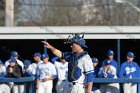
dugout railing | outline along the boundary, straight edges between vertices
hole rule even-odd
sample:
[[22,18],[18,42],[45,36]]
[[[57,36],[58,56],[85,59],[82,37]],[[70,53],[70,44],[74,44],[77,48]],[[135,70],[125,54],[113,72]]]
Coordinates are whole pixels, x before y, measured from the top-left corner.
[[32,89],[32,91],[31,89],[32,93],[36,93],[35,82],[35,77],[23,77],[21,78],[2,78],[0,79],[0,83],[5,83],[14,82],[23,83],[23,81],[26,85],[27,81],[29,83],[31,87],[28,87]]
[[[109,78],[97,78],[93,79],[93,82],[96,83],[137,83],[138,87],[137,90],[138,88],[137,93],[140,93],[140,79],[133,79],[119,78],[115,79]],[[36,89],[35,91],[35,84],[34,80],[35,82],[35,77],[23,77],[21,78],[8,78],[0,79],[1,84],[2,83],[13,82],[26,82],[24,83],[30,82],[30,83],[32,87],[32,93],[35,93]],[[121,91],[119,92],[121,93]]]

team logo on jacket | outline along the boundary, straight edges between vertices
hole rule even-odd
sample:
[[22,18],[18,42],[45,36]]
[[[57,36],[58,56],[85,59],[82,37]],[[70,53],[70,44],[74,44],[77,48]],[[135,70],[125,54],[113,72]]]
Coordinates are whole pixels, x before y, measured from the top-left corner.
[[128,74],[132,73],[136,71],[136,68],[134,67],[128,68],[130,67],[126,67],[125,70],[126,70],[126,74]]

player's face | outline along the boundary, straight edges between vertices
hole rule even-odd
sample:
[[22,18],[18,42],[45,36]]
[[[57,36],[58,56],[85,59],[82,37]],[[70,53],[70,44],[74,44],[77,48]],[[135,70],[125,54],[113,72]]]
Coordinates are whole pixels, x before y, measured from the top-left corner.
[[132,60],[133,62],[134,58],[127,57],[127,60],[131,62]]
[[108,56],[108,57],[111,61],[113,58],[113,56]]
[[39,61],[37,60],[41,58],[37,56],[34,56],[34,60],[37,61]]
[[14,57],[12,55],[13,58],[18,59],[18,56]]
[[15,66],[16,62],[12,62],[11,64],[10,62],[10,66]]
[[72,44],[71,45],[72,52],[77,52],[82,48],[77,44],[74,43]]
[[93,63],[93,67],[96,67],[98,64],[99,63]]
[[50,58],[47,58],[43,59],[44,64],[45,63],[48,63],[49,59]]

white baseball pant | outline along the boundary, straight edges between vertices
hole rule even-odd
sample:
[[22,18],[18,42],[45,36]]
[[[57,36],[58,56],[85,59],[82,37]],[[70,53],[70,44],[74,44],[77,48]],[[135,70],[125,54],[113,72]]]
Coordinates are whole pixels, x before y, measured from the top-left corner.
[[60,80],[57,82],[56,89],[57,93],[68,93],[69,86],[69,82],[68,81]]
[[69,83],[69,89],[68,93],[85,93],[85,91],[84,84],[74,83],[76,84]]
[[100,93],[102,92],[98,89],[92,92],[93,93]]
[[14,84],[13,89],[13,93],[25,93],[25,85],[23,83],[22,85]]
[[11,87],[10,89],[9,85],[5,84],[0,84],[0,93],[10,93]]
[[53,83],[53,82],[54,81],[50,80],[45,82],[41,81],[40,80],[38,91],[37,89],[37,93],[52,93]]
[[137,93],[137,84],[128,83],[124,83],[126,84],[123,84],[123,87],[124,93]]

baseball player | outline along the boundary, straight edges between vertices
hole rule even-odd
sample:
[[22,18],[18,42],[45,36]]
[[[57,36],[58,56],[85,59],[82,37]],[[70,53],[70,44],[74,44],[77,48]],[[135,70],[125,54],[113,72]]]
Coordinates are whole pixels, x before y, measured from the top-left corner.
[[59,50],[54,47],[47,42],[42,41],[44,42],[42,43],[46,44],[43,46],[51,50],[53,54],[54,54],[60,58],[61,58],[65,59],[68,63],[68,81],[70,82],[69,85],[69,93],[85,93],[85,89],[82,87],[84,87],[85,79],[87,79],[88,85],[87,83],[88,88],[87,89],[87,93],[91,93],[92,91],[92,87],[93,73],[94,71],[93,70],[92,61],[89,55],[88,56],[88,52],[84,51],[84,48],[88,48],[85,43],[87,42],[83,39],[83,35],[81,38],[80,35],[76,34],[72,36],[69,36],[66,42],[64,43],[70,43],[71,45],[72,52],[67,52],[63,53]]
[[117,76],[118,74],[118,66],[117,62],[113,59],[114,57],[114,52],[111,50],[110,49],[107,53],[108,59],[105,59],[102,64],[102,66],[104,66],[104,62],[108,60],[112,63],[110,64],[115,67],[117,72]]
[[[17,63],[22,67],[22,70],[24,70],[24,66],[23,62],[18,59],[18,55],[19,57],[18,52],[14,51],[12,51],[11,56],[11,58],[15,58]],[[8,67],[10,63],[9,64],[9,60],[8,59],[5,63],[5,66]]]
[[[22,73],[23,74],[21,66],[18,65],[16,61],[17,61],[16,58],[11,58],[9,61],[10,63],[8,67],[6,68],[7,70],[7,77],[12,78],[18,78],[22,77]],[[13,93],[24,93],[25,92],[24,85],[23,83],[14,83],[13,89]]]
[[32,70],[30,70],[31,62],[29,60],[25,60],[24,63],[24,71],[25,69],[24,73],[24,77],[33,76],[35,75],[33,73]]
[[[99,61],[98,60],[97,58],[93,57],[92,59],[94,70],[94,74],[93,78],[98,78],[99,69],[100,69],[98,66]],[[92,87],[92,89],[93,93],[101,93],[100,89],[100,85],[96,83],[92,82],[94,83]]]
[[37,87],[36,85],[37,89],[37,92],[40,93],[52,93],[53,83],[53,79],[55,79],[57,75],[55,66],[50,61],[49,63],[49,58],[48,54],[43,54],[42,57],[44,63],[39,65],[37,68]]
[[[24,77],[27,77],[34,76],[32,69],[30,68],[31,66],[31,62],[28,60],[26,60],[22,63],[24,63]],[[32,88],[30,82],[26,82],[25,85],[26,93],[32,93]]]
[[43,63],[43,61],[41,59],[41,54],[38,52],[34,54],[34,59],[38,66],[39,65]]
[[[6,67],[4,66],[2,61],[0,59],[0,79],[6,78],[4,77],[7,75],[6,71]],[[0,93],[10,93],[10,89],[9,85],[8,85],[4,83],[0,83]]]
[[34,61],[37,63],[32,63],[29,68],[30,71],[32,71],[32,74],[35,75],[36,75],[36,70],[38,65],[39,67],[39,65],[44,63],[43,62],[41,59],[41,54],[38,52],[37,51],[34,55]]
[[[117,72],[115,67],[111,65],[111,61],[107,60],[104,62],[104,66],[101,67],[98,76],[99,74],[99,78],[117,78],[117,73],[115,72]],[[113,83],[109,84],[101,84],[100,88],[101,92],[102,93],[119,93],[119,84],[117,83]]]
[[65,61],[65,59],[60,59],[61,61],[62,62],[55,61],[58,59],[60,58],[59,57],[54,57],[53,59],[52,57],[52,62],[53,62],[56,68],[58,79],[57,86],[56,84],[56,89],[57,93],[68,93],[68,89],[69,87],[68,88],[69,84],[67,79],[68,75],[68,62]]
[[[129,79],[134,78],[139,78],[139,73],[140,69],[137,63],[133,61],[135,56],[134,55],[132,52],[128,52],[127,55],[127,61],[126,61],[123,63],[122,63],[120,71],[120,78],[131,78]],[[123,84],[124,93],[137,93],[137,84],[135,83],[127,83]]]

